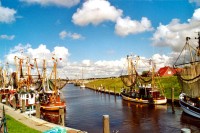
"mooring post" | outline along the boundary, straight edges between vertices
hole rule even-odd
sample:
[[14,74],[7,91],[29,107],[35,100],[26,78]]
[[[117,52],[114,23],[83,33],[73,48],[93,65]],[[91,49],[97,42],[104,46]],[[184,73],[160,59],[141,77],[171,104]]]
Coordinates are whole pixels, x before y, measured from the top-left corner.
[[174,88],[172,88],[171,91],[171,96],[172,104],[171,102],[172,108],[172,113],[175,113],[174,106]]
[[182,128],[181,131],[181,133],[191,133],[191,130],[188,128]]
[[114,96],[116,92],[116,87],[114,87]]
[[103,133],[110,133],[110,128],[109,119],[109,115],[103,115]]
[[64,121],[65,123],[64,118],[64,108],[59,108],[59,121],[60,125],[65,126],[65,124]]
[[15,96],[12,101],[12,104],[14,105],[12,105],[15,110],[16,110],[16,101]]
[[21,111],[22,113],[25,112],[25,99],[22,99],[22,110]]
[[2,103],[2,94],[0,94],[0,103]]
[[39,118],[40,118],[40,103],[38,101],[36,104],[36,117]]
[[9,105],[8,98],[8,94],[6,94],[6,105]]

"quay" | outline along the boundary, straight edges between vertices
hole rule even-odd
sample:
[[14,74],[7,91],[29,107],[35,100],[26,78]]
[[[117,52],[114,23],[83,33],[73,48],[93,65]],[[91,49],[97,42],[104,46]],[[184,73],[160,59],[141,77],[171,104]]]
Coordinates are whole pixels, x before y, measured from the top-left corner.
[[16,120],[31,128],[35,129],[39,131],[43,132],[50,129],[54,127],[58,127],[58,126],[66,129],[67,133],[85,133],[87,132],[83,131],[80,130],[67,127],[65,127],[51,123],[41,119],[37,118],[36,117],[31,115],[30,117],[28,114],[22,113],[21,112],[18,108],[18,110],[16,110],[13,108],[4,104],[0,103],[0,109],[2,110],[4,105],[5,113],[8,115],[12,117]]

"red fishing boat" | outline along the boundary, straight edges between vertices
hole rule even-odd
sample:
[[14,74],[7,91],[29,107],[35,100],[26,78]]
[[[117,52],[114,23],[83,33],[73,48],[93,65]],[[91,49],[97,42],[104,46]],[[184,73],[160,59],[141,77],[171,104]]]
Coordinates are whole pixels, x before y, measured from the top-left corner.
[[[53,69],[52,73],[54,73],[54,79],[52,80],[47,78],[46,75],[46,62],[44,59],[43,66],[43,84],[39,93],[39,99],[41,106],[40,106],[42,110],[55,111],[60,109],[61,108],[66,108],[66,103],[64,99],[62,99],[62,96],[61,89],[66,85],[67,81],[67,80],[65,81],[57,79],[57,60],[56,58],[52,58],[54,63]],[[63,83],[64,82],[66,83]]]

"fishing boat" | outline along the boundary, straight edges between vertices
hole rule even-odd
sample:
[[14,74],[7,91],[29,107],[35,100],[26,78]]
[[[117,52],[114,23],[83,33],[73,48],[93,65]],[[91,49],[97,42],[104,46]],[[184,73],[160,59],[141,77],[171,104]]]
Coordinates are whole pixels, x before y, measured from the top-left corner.
[[152,66],[151,75],[150,77],[143,77],[140,75],[138,73],[136,68],[137,68],[139,60],[140,60],[139,56],[138,55],[135,61],[137,63],[133,64],[132,56],[127,56],[128,67],[126,75],[120,75],[121,79],[126,87],[129,87],[126,89],[123,88],[121,93],[122,99],[133,102],[145,104],[151,104],[155,105],[160,104],[166,104],[167,100],[163,93],[161,96],[161,87],[160,89],[156,86],[155,79],[155,72],[154,74],[155,69],[154,67],[155,65],[152,60],[147,61],[150,62]]
[[175,63],[174,64],[174,68],[179,71],[177,71],[177,75],[182,91],[180,95],[179,96],[179,101],[180,105],[184,112],[194,117],[199,118],[200,118],[200,32],[198,32],[198,37],[197,37],[193,39],[198,39],[198,46],[196,47],[194,43],[193,44],[190,37],[186,37],[186,42],[182,50]]
[[[31,69],[34,65],[33,66],[30,62],[30,58],[28,57],[24,58],[20,58],[16,56],[15,55],[16,70],[17,71],[12,73],[13,82],[13,86],[16,91],[12,93],[10,93],[9,98],[10,99],[8,99],[11,106],[15,106],[17,108],[22,108],[23,103],[24,104],[26,108],[30,107],[33,109],[35,105],[36,93],[35,93],[36,91],[42,84],[41,80],[39,75],[32,75],[31,73]],[[37,78],[33,78],[33,76],[37,76]],[[25,61],[25,69],[24,66],[24,59]],[[14,100],[16,101],[13,101]]]
[[80,88],[85,88],[85,84],[83,83],[81,83],[80,86]]
[[67,80],[62,80],[62,84],[61,82],[62,85],[57,85],[61,80],[59,79],[57,79],[57,60],[56,58],[52,58],[54,63],[53,69],[52,73],[54,73],[54,79],[52,80],[47,78],[46,73],[46,62],[44,59],[43,64],[43,84],[39,93],[39,99],[41,106],[40,106],[42,110],[53,111],[57,111],[61,108],[66,108],[66,102],[61,98],[62,96],[61,90],[66,84],[63,83],[66,82],[67,84]]
[[8,69],[9,69],[9,65],[8,62],[7,62],[4,67],[0,67],[0,89],[1,99],[2,101],[0,102],[6,103],[6,95],[8,98],[9,94],[16,92],[16,91],[13,86],[13,82],[12,77]]

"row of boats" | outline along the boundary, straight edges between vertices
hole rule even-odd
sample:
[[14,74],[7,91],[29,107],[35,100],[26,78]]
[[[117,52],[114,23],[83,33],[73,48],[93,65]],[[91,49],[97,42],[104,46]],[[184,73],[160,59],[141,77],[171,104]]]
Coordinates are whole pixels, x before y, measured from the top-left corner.
[[[156,82],[155,77],[156,79],[155,68],[155,63],[151,60],[146,61],[141,59],[137,56],[133,61],[133,56],[127,56],[127,63],[128,61],[127,70],[127,74],[123,74],[121,75],[121,79],[126,87],[125,86],[123,90],[121,93],[122,99],[130,101],[140,103],[157,105],[158,104],[166,104],[167,100],[163,92],[163,88],[158,88],[160,87],[159,82]],[[198,36],[199,37],[193,38],[198,40],[198,46],[194,47],[195,45],[196,44],[191,44],[190,37],[186,37],[186,42],[181,52],[173,66],[176,71],[176,74],[182,90],[179,97],[179,101],[180,105],[184,112],[188,114],[197,118],[200,118],[200,32],[198,32]],[[144,66],[147,61],[146,66],[148,63],[148,68],[150,68],[149,72],[151,73],[150,76],[146,77],[142,77],[139,73],[140,68],[137,66]],[[144,65],[138,64],[142,62],[144,63]]]
[[[11,106],[15,106],[18,108],[22,108],[22,104],[25,103],[26,108],[31,107],[35,107],[36,103],[40,103],[41,110],[49,110],[53,111],[58,110],[61,108],[66,108],[66,103],[62,97],[61,89],[67,84],[68,80],[66,79],[59,79],[57,75],[57,66],[59,59],[54,56],[52,58],[52,68],[50,76],[47,76],[47,70],[46,61],[47,60],[43,59],[42,67],[38,67],[37,59],[32,60],[28,57],[19,57],[15,56],[14,58],[16,66],[16,71],[9,74],[5,66],[4,68],[0,68],[0,91],[2,102],[8,101]],[[122,99],[130,101],[140,103],[157,105],[158,104],[166,104],[167,100],[163,92],[163,88],[161,88],[156,81],[155,67],[155,63],[151,60],[147,60],[141,59],[137,55],[133,61],[133,56],[127,56],[127,74],[122,74],[120,77],[126,87],[125,87],[121,93]],[[182,91],[179,97],[180,104],[184,112],[200,119],[200,31],[197,38],[198,40],[198,45],[195,49],[190,43],[190,37],[186,37],[186,42],[183,48],[174,65],[174,69],[177,70],[177,76],[181,85]],[[150,76],[144,77],[140,75],[141,69],[137,66],[148,66],[149,70]],[[32,73],[32,68],[36,68],[36,72]],[[79,85],[83,88],[85,87],[84,83]],[[139,64],[143,62],[143,65]]]
[[43,110],[48,110],[55,111],[60,109],[58,108],[66,108],[66,103],[62,95],[61,89],[66,85],[68,80],[67,79],[63,79],[57,78],[57,65],[59,61],[59,59],[55,57],[55,54],[52,58],[51,63],[52,68],[51,68],[49,76],[47,76],[47,63],[45,59],[41,60],[42,64],[39,69],[37,61],[37,59],[31,59],[28,57],[22,56],[20,57],[14,56],[16,71],[9,73],[8,67],[8,63],[6,67],[1,67],[0,70],[0,88],[1,102],[5,102],[7,101],[10,105],[19,109],[23,106],[27,109],[31,107],[33,111],[35,108],[36,103],[40,103],[40,109]]

